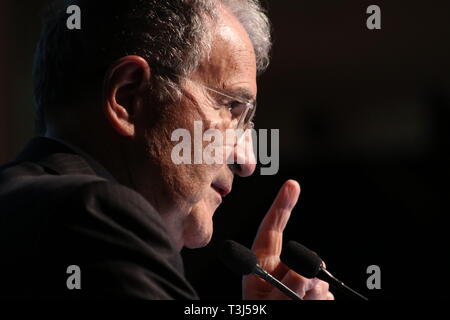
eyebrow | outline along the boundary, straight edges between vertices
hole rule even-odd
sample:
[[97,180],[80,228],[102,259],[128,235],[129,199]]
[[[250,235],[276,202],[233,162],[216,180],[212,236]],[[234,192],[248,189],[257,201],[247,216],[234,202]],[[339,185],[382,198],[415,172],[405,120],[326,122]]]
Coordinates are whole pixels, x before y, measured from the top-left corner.
[[226,93],[233,97],[247,100],[248,101],[255,101],[256,99],[252,93],[249,89],[242,87],[238,87],[240,88],[231,89],[227,90]]

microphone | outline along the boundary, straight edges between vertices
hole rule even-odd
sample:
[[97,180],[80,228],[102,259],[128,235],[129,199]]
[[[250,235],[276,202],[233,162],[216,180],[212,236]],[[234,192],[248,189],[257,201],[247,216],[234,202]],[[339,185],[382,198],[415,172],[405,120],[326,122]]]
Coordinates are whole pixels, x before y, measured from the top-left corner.
[[326,281],[336,289],[341,291],[346,294],[349,294],[363,300],[368,300],[367,298],[349,287],[335,277],[325,268],[322,260],[316,253],[297,242],[290,240],[284,248],[280,257],[283,263],[296,272],[307,278],[317,278]]
[[258,265],[256,256],[251,250],[232,240],[227,240],[221,245],[219,258],[226,266],[237,274],[244,275],[254,274],[266,281],[270,283],[291,299],[296,300],[303,300],[296,293],[272,276]]

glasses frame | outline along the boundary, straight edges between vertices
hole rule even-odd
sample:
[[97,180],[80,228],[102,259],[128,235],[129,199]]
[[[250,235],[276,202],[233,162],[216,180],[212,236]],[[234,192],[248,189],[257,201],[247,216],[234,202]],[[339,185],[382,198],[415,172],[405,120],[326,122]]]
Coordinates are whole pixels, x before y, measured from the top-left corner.
[[[207,86],[199,82],[183,76],[177,76],[180,78],[189,81],[202,87],[207,90],[236,101],[245,105],[245,108],[241,115],[239,115],[239,119],[235,129],[241,129],[245,130],[254,128],[254,123],[252,120],[256,112],[257,100],[251,100],[239,98],[225,93],[213,88]],[[249,120],[246,124],[244,122],[247,116]],[[231,113],[231,107],[227,109],[229,109]]]

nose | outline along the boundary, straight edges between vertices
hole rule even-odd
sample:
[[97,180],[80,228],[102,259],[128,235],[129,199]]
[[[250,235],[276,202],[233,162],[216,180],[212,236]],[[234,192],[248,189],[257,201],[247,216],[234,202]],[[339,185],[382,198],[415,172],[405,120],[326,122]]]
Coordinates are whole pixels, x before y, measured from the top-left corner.
[[256,168],[256,159],[253,148],[252,130],[246,130],[244,134],[237,142],[234,147],[231,155],[233,158],[232,164],[229,165],[233,173],[241,177],[246,177],[251,176],[254,172]]

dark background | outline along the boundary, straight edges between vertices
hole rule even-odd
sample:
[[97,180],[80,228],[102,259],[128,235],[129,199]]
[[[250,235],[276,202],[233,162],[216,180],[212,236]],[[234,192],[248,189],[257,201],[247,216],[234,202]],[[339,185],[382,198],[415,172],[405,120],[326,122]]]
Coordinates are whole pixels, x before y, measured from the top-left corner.
[[[233,239],[250,247],[258,226],[283,182],[290,178],[297,179],[302,187],[300,202],[294,210],[284,238],[298,240],[318,252],[333,272],[351,286],[374,299],[431,298],[450,297],[445,272],[449,269],[447,220],[450,176],[448,166],[450,103],[450,3],[446,1],[335,1],[316,0],[312,1],[268,1],[269,15],[274,27],[274,48],[271,66],[259,81],[257,128],[280,128],[280,172],[274,176],[255,175],[245,179],[236,179],[234,190],[215,214],[215,232],[212,244],[202,250],[184,250],[187,274],[203,299],[241,298],[241,279],[222,267],[215,257],[215,245],[225,239]],[[11,160],[33,134],[34,117],[31,90],[32,55],[40,27],[40,10],[47,1],[22,1],[2,0],[0,7],[0,162]],[[366,8],[372,4],[380,5],[382,12],[382,29],[373,31],[366,29]],[[366,286],[366,267],[374,264],[381,267],[381,290],[369,291]]]

